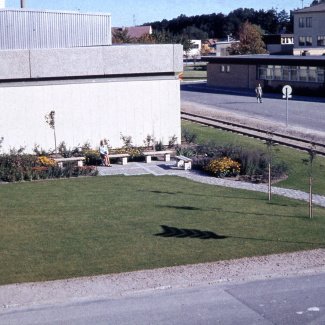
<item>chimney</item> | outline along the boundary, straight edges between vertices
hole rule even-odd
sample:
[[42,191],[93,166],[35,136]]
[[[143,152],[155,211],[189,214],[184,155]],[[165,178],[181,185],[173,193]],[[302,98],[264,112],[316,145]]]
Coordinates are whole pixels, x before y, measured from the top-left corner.
[[5,7],[5,0],[0,0],[0,9],[6,8]]
[[25,0],[21,0],[21,8],[25,8]]

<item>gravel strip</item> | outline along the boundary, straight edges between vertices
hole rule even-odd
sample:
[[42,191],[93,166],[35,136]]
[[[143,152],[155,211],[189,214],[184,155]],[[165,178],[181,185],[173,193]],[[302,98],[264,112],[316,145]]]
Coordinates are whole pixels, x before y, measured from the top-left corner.
[[10,308],[15,308],[57,303],[69,302],[118,296],[135,293],[158,290],[165,290],[175,288],[184,288],[223,283],[228,283],[269,278],[275,278],[295,275],[314,274],[325,272],[325,248],[316,250],[238,259],[233,260],[165,268],[99,276],[87,277],[36,283],[29,283],[0,286],[0,313],[6,311]]

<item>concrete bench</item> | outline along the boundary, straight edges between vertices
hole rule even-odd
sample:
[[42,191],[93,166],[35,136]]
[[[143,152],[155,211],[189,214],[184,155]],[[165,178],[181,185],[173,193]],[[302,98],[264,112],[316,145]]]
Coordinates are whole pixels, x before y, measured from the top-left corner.
[[83,161],[86,159],[83,157],[72,157],[70,158],[53,158],[55,159],[52,159],[58,163],[58,167],[63,168],[63,163],[68,162],[72,162],[77,161],[78,165],[79,166],[83,166]]
[[131,156],[130,155],[126,153],[122,154],[110,154],[108,155],[110,159],[113,158],[121,158],[122,164],[123,165],[127,164],[127,157]]
[[176,165],[178,166],[176,167],[184,167],[184,170],[191,169],[192,158],[191,160],[190,158],[183,156],[175,156],[175,158],[177,161]]
[[154,156],[164,156],[165,161],[170,161],[170,156],[173,151],[151,151],[149,152],[143,152],[143,156],[144,155],[146,159],[146,163],[150,163],[151,161],[151,157]]

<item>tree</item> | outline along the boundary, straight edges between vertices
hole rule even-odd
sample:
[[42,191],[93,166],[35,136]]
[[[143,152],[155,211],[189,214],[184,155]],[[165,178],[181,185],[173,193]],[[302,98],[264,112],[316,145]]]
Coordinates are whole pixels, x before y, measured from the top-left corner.
[[308,150],[309,159],[303,159],[303,162],[306,166],[310,165],[309,180],[309,218],[313,218],[313,214],[312,205],[313,204],[312,193],[313,167],[313,163],[316,157],[316,152],[314,144],[311,144],[311,146]]
[[269,137],[265,142],[265,143],[267,147],[268,167],[268,185],[269,201],[271,201],[272,193],[272,171],[271,173],[272,164],[274,157],[273,149],[277,146],[277,145],[273,139],[272,138],[272,133],[269,133]]
[[128,29],[127,28],[123,28],[121,29],[117,29],[113,31],[112,39],[112,43],[119,43],[117,44],[126,43],[130,43],[134,42],[134,41],[128,33]]
[[182,31],[182,35],[184,35],[188,37],[189,39],[196,40],[204,40],[208,38],[208,33],[194,26],[188,26]]
[[49,114],[45,115],[45,118],[46,122],[54,132],[55,148],[55,154],[57,154],[56,136],[55,127],[55,111],[51,111]]
[[239,27],[238,35],[239,43],[233,43],[229,49],[230,55],[235,55],[256,54],[264,54],[269,53],[265,49],[265,45],[262,39],[260,28],[258,26],[251,24],[248,20]]

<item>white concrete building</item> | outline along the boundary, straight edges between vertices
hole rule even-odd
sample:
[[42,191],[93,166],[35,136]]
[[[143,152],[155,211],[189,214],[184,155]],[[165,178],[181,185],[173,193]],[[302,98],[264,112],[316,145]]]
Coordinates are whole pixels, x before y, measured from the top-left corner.
[[146,45],[124,46],[116,46],[58,49],[0,51],[0,137],[4,138],[2,150],[6,152],[11,148],[26,147],[26,152],[31,152],[36,144],[47,150],[54,147],[53,132],[46,123],[44,116],[54,109],[56,113],[56,128],[57,142],[65,141],[68,146],[72,147],[88,142],[95,148],[103,138],[109,139],[112,147],[119,147],[123,145],[120,135],[131,136],[135,145],[142,145],[148,133],[166,144],[175,134],[180,142],[181,137],[180,118],[180,82],[175,72],[182,71],[182,45]]
[[13,148],[26,147],[25,152],[31,152],[36,144],[45,150],[54,149],[54,140],[53,131],[45,122],[45,115],[54,110],[55,116],[57,144],[63,141],[71,148],[89,142],[93,148],[97,147],[101,139],[107,138],[113,148],[122,146],[121,134],[125,136],[131,136],[134,145],[142,145],[148,134],[167,144],[171,137],[176,136],[180,143],[181,137],[180,114],[180,82],[176,74],[183,70],[182,54],[183,50],[181,45],[166,44],[160,45],[113,45],[55,48],[35,48],[21,49],[18,42],[18,49],[0,49],[0,136],[3,140],[1,152],[7,152]]

